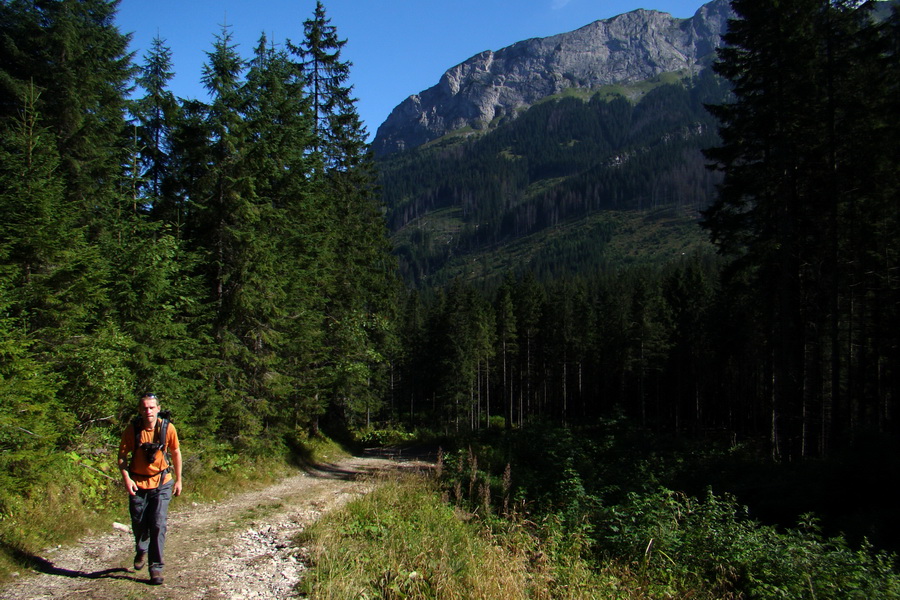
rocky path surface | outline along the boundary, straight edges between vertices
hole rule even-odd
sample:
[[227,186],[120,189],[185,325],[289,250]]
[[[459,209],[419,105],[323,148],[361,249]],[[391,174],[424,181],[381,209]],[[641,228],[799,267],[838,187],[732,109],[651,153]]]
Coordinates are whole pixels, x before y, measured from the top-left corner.
[[[98,600],[122,600],[142,598],[190,600],[238,600],[290,598],[306,567],[303,560],[303,549],[293,545],[295,536],[324,513],[368,492],[376,485],[378,474],[396,470],[421,468],[425,463],[370,456],[352,458],[290,477],[264,489],[235,495],[220,502],[186,507],[170,512],[166,554],[165,585],[150,587],[146,567],[138,573],[132,568],[133,542],[130,532],[113,529],[108,533],[83,540],[77,545],[47,550],[38,558],[39,566],[34,573],[23,573],[0,590],[0,598],[7,600],[38,600],[64,598]],[[183,496],[172,503],[185,501],[190,496]]]

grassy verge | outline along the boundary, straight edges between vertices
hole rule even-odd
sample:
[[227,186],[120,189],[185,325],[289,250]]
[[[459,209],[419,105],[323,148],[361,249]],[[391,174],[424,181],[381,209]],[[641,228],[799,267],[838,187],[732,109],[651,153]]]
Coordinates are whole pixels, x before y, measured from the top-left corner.
[[[666,488],[660,481],[674,481],[672,460],[690,458],[684,451],[660,461],[641,451],[651,445],[647,436],[632,440],[628,428],[614,427],[575,435],[572,431],[547,429],[518,432],[494,440],[494,444],[452,452],[443,457],[441,486],[449,498],[488,524],[496,520],[523,527],[541,541],[539,547],[547,556],[556,589],[551,597],[614,598],[693,598],[697,600],[760,598],[824,599],[900,598],[900,574],[896,555],[876,549],[865,541],[852,545],[841,535],[826,535],[816,515],[806,513],[792,526],[776,526],[758,521],[733,496],[708,489],[698,496]],[[570,597],[556,593],[560,590],[579,590]],[[702,469],[705,459],[693,464]]]
[[900,579],[894,571],[891,557],[862,548],[853,551],[842,540],[824,538],[810,522],[801,529],[782,531],[747,520],[730,500],[709,495],[702,500],[669,491],[631,495],[629,500],[617,506],[596,507],[593,517],[573,519],[564,513],[524,516],[514,509],[502,515],[484,504],[467,513],[449,503],[454,491],[442,492],[436,481],[410,477],[385,481],[372,493],[323,518],[299,537],[298,543],[306,549],[311,566],[297,590],[301,596],[315,600],[492,599],[640,600],[674,598],[717,600],[747,598],[900,598]]
[[370,494],[325,517],[305,532],[298,541],[308,552],[312,567],[300,584],[300,593],[315,599],[401,599],[405,598],[455,600],[538,598],[610,598],[616,595],[595,595],[616,588],[615,578],[595,575],[571,550],[578,541],[557,539],[550,543],[542,543],[523,524],[497,520],[488,523],[452,507],[442,496],[434,482],[421,477],[405,477],[385,480]]

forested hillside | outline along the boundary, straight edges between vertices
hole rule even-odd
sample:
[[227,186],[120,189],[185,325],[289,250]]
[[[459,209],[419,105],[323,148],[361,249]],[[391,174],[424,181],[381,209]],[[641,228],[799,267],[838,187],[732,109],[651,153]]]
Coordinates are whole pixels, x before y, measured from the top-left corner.
[[[900,281],[897,276],[900,181],[900,12],[875,4],[734,0],[735,15],[713,71],[699,80],[731,93],[707,100],[710,113],[649,109],[648,99],[665,98],[669,106],[700,107],[690,81],[655,87],[635,102],[607,97],[552,99],[482,137],[446,140],[384,161],[381,174],[404,275],[410,285],[400,325],[401,355],[395,365],[390,408],[410,423],[479,434],[449,457],[442,492],[497,532],[496,514],[545,540],[558,597],[852,598],[855,594],[896,598],[896,556],[874,558],[882,566],[850,566],[846,539],[852,540],[854,560],[872,561],[871,545],[896,551],[900,528],[893,496],[884,484],[900,475],[897,399],[900,392]],[[654,259],[625,260],[613,246],[627,229],[646,230],[680,211],[697,211],[697,227],[718,252],[700,247]],[[665,116],[714,119],[703,154],[685,137],[654,131],[659,143],[614,147],[614,128],[597,126],[597,115],[614,110],[621,140],[636,123],[665,124]],[[747,515],[778,525],[787,538],[777,542]],[[671,193],[654,196],[654,182],[661,173]],[[551,247],[569,264],[539,260]],[[645,158],[651,169],[628,172],[628,163]],[[589,576],[572,578],[566,579],[586,563]],[[698,192],[708,193],[709,205],[697,204]],[[681,152],[683,163],[656,146]],[[715,170],[697,178],[705,162]]]
[[0,520],[21,533],[10,519],[29,498],[43,499],[47,481],[69,486],[82,477],[85,503],[101,487],[97,472],[111,468],[119,433],[134,411],[137,393],[153,390],[169,410],[194,459],[221,461],[236,453],[280,451],[285,441],[315,430],[323,414],[342,422],[363,414],[383,398],[383,373],[396,285],[364,130],[357,115],[340,52],[343,45],[320,2],[308,21],[296,24],[296,43],[261,39],[255,48],[236,48],[228,26],[218,32],[199,78],[209,92],[209,101],[178,100],[166,89],[173,72],[173,56],[162,39],[134,63],[126,50],[129,39],[114,26],[117,1],[0,2],[0,358]]
[[[897,17],[872,19],[871,6],[834,5],[801,0],[783,5],[733,2],[740,18],[733,22],[714,70],[689,80],[654,86],[636,101],[608,95],[547,101],[485,136],[444,141],[382,162],[382,181],[405,278],[425,291],[410,293],[403,323],[403,357],[394,391],[395,405],[419,422],[439,420],[458,428],[519,425],[537,417],[584,424],[599,416],[622,414],[658,432],[709,434],[757,443],[779,461],[823,456],[872,434],[897,436],[899,296],[896,274],[898,209]],[[621,229],[653,222],[644,211],[664,208],[671,213],[692,212],[719,252],[717,256],[686,243],[655,263],[610,259],[609,249]],[[570,235],[553,238],[560,261],[576,256],[573,268],[537,269],[530,258],[493,273],[478,264],[488,253],[528,244],[529,235],[558,229]],[[596,217],[611,211],[632,211],[633,217]]]
[[[708,170],[701,149],[717,143],[715,121],[704,105],[723,101],[728,87],[708,70],[691,79],[673,74],[630,87],[619,86],[552,97],[486,134],[469,138],[463,133],[422,148],[380,160],[381,183],[403,275],[411,284],[440,284],[478,258],[480,253],[494,253],[511,242],[566,225],[568,235],[554,248],[536,243],[544,257],[510,267],[518,273],[538,267],[541,261],[574,271],[610,261],[607,248],[611,238],[628,234],[607,221],[598,225],[598,214],[609,211],[667,211],[681,222],[694,220],[713,198],[718,175]],[[696,235],[674,240],[673,253],[693,249],[701,235],[695,228]],[[575,248],[580,256],[575,261],[571,255]]]

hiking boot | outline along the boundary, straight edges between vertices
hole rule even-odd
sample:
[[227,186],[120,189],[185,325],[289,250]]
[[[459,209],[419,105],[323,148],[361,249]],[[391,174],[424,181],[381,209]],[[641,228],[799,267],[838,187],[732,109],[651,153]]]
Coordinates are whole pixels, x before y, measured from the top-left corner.
[[150,585],[162,585],[164,580],[163,581],[162,571],[150,569]]
[[144,567],[146,559],[147,553],[143,551],[138,550],[135,555],[134,560],[134,566],[133,564],[135,570],[140,570]]

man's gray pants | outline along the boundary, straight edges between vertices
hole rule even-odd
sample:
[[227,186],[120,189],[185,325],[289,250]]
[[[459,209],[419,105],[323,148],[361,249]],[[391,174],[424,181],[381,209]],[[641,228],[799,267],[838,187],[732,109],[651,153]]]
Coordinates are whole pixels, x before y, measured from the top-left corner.
[[164,565],[163,554],[166,536],[168,507],[173,494],[174,479],[157,488],[147,490],[139,489],[136,494],[130,497],[129,507],[136,544],[136,551],[148,553],[149,569],[154,570],[162,570]]

